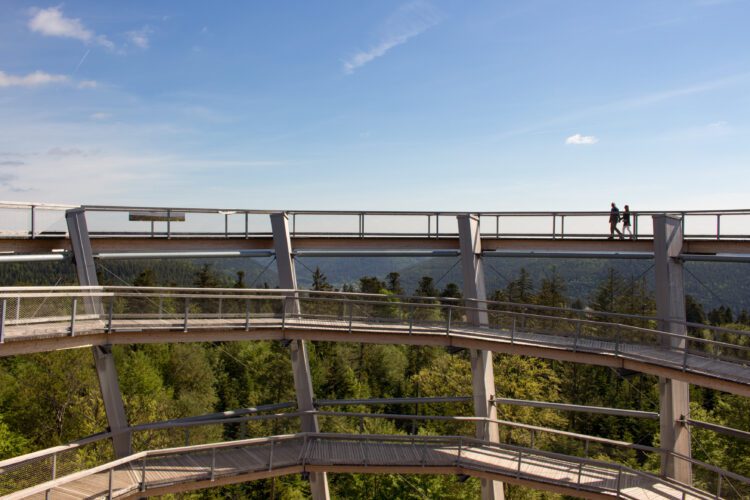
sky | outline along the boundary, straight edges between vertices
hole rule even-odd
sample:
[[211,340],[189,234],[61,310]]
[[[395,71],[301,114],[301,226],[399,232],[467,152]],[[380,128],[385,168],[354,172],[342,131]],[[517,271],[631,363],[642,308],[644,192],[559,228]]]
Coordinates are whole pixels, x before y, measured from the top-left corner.
[[611,201],[640,210],[750,208],[750,0],[633,0],[401,1],[353,2],[348,0],[267,2],[139,1],[82,1],[48,2],[0,0],[0,200],[57,203],[274,209],[431,210],[462,211],[561,210],[607,210]]

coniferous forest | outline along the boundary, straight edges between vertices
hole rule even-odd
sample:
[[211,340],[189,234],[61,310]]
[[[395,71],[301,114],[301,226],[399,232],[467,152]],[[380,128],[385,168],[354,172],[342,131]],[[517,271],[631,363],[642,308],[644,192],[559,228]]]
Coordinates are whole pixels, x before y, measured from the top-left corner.
[[[117,368],[128,420],[133,425],[295,400],[289,350],[279,342],[251,341],[114,346]],[[108,426],[89,349],[76,349],[0,359],[0,459],[58,445],[100,432]],[[320,400],[471,395],[471,374],[468,351],[416,346],[310,342],[309,349],[315,397]],[[658,412],[658,390],[656,377],[601,367],[518,356],[494,355],[497,397]],[[628,273],[613,266],[601,271],[588,289],[570,292],[570,279],[553,262],[514,269],[500,281],[488,279],[490,300],[651,316],[656,310],[647,270]],[[114,285],[262,288],[276,286],[273,267],[254,262],[236,267],[204,261],[112,261],[98,267],[100,284]],[[439,498],[478,498],[479,480],[449,476],[329,474],[332,498],[410,499]],[[498,404],[497,418],[658,447],[658,420]],[[381,265],[377,273],[357,275],[333,283],[315,262],[298,269],[307,288],[428,297],[461,298],[461,287],[449,268],[408,278]],[[158,447],[296,432],[298,420],[255,420],[244,423],[193,429],[190,436],[155,431],[136,434],[133,441],[134,451]],[[473,435],[473,424],[429,420],[343,419],[321,417],[321,429],[329,432]],[[741,429],[750,429],[750,400],[691,385],[691,418]],[[698,428],[692,428],[693,457],[750,477],[750,442]],[[178,498],[307,498],[308,483],[297,475],[182,494]],[[0,267],[0,285],[75,284],[75,276],[69,263],[49,264],[7,264]],[[688,321],[750,331],[750,318],[740,302],[720,303],[714,297],[709,308],[691,294],[686,299]],[[340,411],[436,415],[472,415],[471,402],[426,404],[330,407]],[[612,459],[651,471],[659,471],[659,458],[637,450],[609,449],[593,445],[588,454],[593,458]],[[506,484],[507,499],[556,498],[560,496]],[[75,460],[97,463],[110,452],[100,447],[82,448]],[[529,445],[528,432],[500,427],[505,441]],[[555,436],[546,447],[576,455],[575,444]],[[708,488],[714,479],[696,470],[696,482]]]

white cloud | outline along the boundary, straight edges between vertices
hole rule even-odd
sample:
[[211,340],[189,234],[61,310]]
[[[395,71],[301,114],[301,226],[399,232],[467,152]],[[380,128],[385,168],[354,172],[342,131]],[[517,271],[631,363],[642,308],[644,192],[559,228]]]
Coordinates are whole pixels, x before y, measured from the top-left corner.
[[106,120],[112,117],[112,114],[104,112],[98,112],[91,114],[89,117],[93,120]]
[[575,134],[565,139],[565,144],[572,145],[591,145],[596,143],[600,140],[594,136],[585,136],[581,134]]
[[0,71],[0,88],[5,87],[19,86],[22,87],[31,87],[59,83],[65,83],[69,81],[68,77],[64,75],[58,75],[46,73],[47,72],[38,71],[21,76],[10,75]]
[[82,80],[77,84],[77,88],[82,89],[90,89],[97,88],[99,85],[97,81],[93,80]]
[[94,43],[110,49],[114,49],[114,44],[103,35],[96,35],[93,31],[86,28],[83,24],[80,19],[65,17],[62,12],[60,6],[43,9],[33,9],[31,18],[29,21],[28,26],[31,31],[39,33],[45,36],[59,37],[76,39],[88,43]]
[[148,26],[145,26],[138,30],[128,31],[126,34],[127,39],[134,45],[142,49],[148,49],[150,43],[149,36],[153,33],[153,29]]
[[358,52],[343,63],[345,73],[351,74],[357,69],[377,58],[383,56],[389,51],[426,31],[440,21],[440,17],[429,3],[419,0],[403,5],[387,20],[384,32],[377,44],[367,50]]

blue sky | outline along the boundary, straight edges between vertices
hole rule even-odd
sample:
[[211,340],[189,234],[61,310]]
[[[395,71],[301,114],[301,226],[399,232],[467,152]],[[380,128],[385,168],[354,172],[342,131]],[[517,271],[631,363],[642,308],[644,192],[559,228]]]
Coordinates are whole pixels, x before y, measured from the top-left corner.
[[0,4],[0,199],[41,202],[297,209],[552,210],[606,210],[613,199],[634,209],[747,208],[750,204],[750,0],[519,1],[292,2],[78,1],[51,3],[3,0]]

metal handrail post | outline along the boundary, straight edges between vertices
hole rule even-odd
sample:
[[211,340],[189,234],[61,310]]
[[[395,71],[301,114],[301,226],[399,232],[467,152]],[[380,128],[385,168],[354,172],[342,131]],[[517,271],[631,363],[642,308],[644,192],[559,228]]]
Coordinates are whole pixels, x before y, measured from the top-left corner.
[[560,235],[561,239],[564,239],[565,235],[565,214],[561,215],[561,233]]
[[579,462],[578,473],[577,481],[576,485],[576,489],[580,489],[581,485],[582,475],[583,462]]
[[212,448],[212,459],[211,463],[210,480],[213,481],[215,480],[215,475],[216,455],[216,447]]
[[721,498],[722,482],[723,477],[720,473],[718,476],[717,485],[717,489],[716,498],[719,499]]
[[427,214],[427,234],[428,240],[431,236],[431,214]]
[[412,334],[414,318],[414,308],[413,304],[410,308],[409,319],[409,330],[408,332],[410,336]]
[[245,331],[249,331],[250,327],[250,317],[251,311],[250,313],[251,306],[250,299],[246,299],[245,324]]
[[720,220],[721,216],[722,215],[718,214],[716,216],[716,240],[720,240]]
[[462,437],[459,437],[459,444],[458,449],[456,462],[456,466],[460,466],[461,457],[462,443]]
[[143,491],[142,492],[146,490],[146,456],[144,456],[142,460],[141,478],[140,491]]
[[556,230],[557,214],[553,213],[552,216],[552,238],[553,240],[556,239]]
[[522,457],[522,452],[520,448],[518,451],[517,470],[516,477],[519,478],[520,478],[521,473]]
[[31,239],[35,239],[35,205],[32,204],[30,208],[30,212],[31,234]]
[[77,298],[73,298],[72,307],[71,317],[70,328],[70,337],[74,336],[75,332],[76,311],[77,307]]
[[108,491],[107,500],[111,500],[113,496],[113,477],[114,469],[110,467],[108,476]]
[[449,306],[448,309],[447,321],[446,326],[446,335],[450,335],[451,324],[452,310],[452,306]]
[[516,330],[516,318],[514,315],[512,319],[511,334],[511,339],[510,337],[511,344],[513,344]]
[[616,494],[617,498],[621,498],[621,483],[622,473],[622,469],[621,465],[618,469],[617,481],[616,486]]
[[229,233],[228,230],[228,222],[229,214],[227,213],[223,215],[225,215],[225,238],[228,238]]
[[188,332],[188,328],[189,306],[189,297],[185,297],[184,316],[183,332]]
[[269,465],[268,470],[271,471],[273,470],[274,447],[275,442],[273,439],[271,442],[271,446],[269,460]]
[[353,315],[353,310],[354,304],[350,301],[348,305],[349,307],[349,332],[351,335],[352,331]]
[[576,322],[577,326],[576,327],[576,331],[574,339],[573,352],[577,352],[577,347],[581,332],[582,324],[580,320]]
[[5,321],[7,305],[7,299],[2,299],[2,302],[0,306],[0,344],[4,343],[5,329]]
[[113,294],[110,299],[110,301],[108,311],[107,333],[109,334],[112,333],[113,329],[113,324],[114,304],[115,298]]
[[244,217],[245,239],[249,239],[249,216],[248,212],[245,212]]
[[171,239],[171,209],[167,209],[167,239]]
[[285,330],[286,316],[286,306],[288,297],[284,296],[282,300],[282,332],[286,331]]

